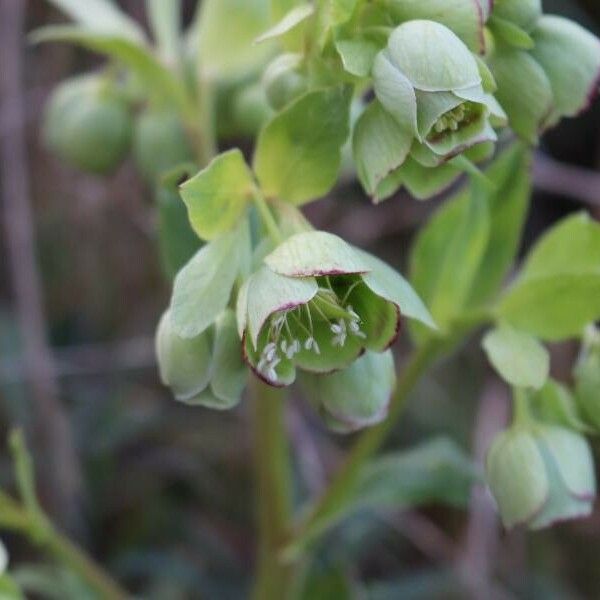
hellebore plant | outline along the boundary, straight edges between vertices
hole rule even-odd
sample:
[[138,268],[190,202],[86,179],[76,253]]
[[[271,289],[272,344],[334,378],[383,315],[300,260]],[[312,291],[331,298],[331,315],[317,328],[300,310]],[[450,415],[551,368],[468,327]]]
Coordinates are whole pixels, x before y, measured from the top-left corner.
[[[484,325],[493,327],[483,339],[483,349],[500,377],[515,390],[515,423],[494,442],[487,461],[488,479],[504,524],[541,528],[555,521],[589,514],[595,494],[592,456],[584,435],[599,429],[598,341],[586,340],[572,389],[549,378],[549,354],[543,343],[583,338],[585,329],[600,318],[600,226],[583,214],[560,221],[534,246],[508,287],[503,285],[517,257],[531,190],[529,163],[539,136],[548,128],[590,106],[600,79],[600,41],[580,26],[561,17],[544,15],[539,0],[388,0],[384,2],[321,0],[303,3],[249,0],[242,11],[236,0],[204,0],[184,45],[179,27],[170,36],[156,23],[178,23],[176,1],[159,8],[170,20],[153,19],[158,46],[152,49],[138,25],[112,8],[96,23],[75,5],[59,0],[82,25],[47,29],[33,34],[34,41],[71,41],[108,55],[112,68],[102,75],[107,95],[98,100],[96,83],[57,92],[47,116],[50,146],[83,169],[103,171],[119,164],[130,146],[130,117],[136,121],[133,145],[137,166],[159,200],[160,240],[175,276],[171,301],[158,326],[156,347],[161,379],[182,403],[221,409],[237,406],[248,381],[255,411],[260,547],[255,598],[279,600],[302,584],[300,560],[341,517],[364,505],[379,506],[400,490],[371,495],[361,487],[379,463],[373,456],[397,421],[411,391],[426,371]],[[468,174],[466,190],[445,201],[415,238],[408,276],[332,233],[314,230],[301,214],[301,206],[331,193],[342,172],[357,176],[367,194],[378,203],[404,186],[416,198],[427,200]],[[341,434],[367,428],[322,496],[295,515],[290,493],[292,474],[285,430],[283,391],[297,380],[326,426]],[[415,468],[435,491],[428,499],[459,503],[449,486],[432,484],[431,468]],[[217,148],[249,134],[257,136],[251,162],[236,148],[218,154]],[[396,372],[392,344],[405,331],[414,348]],[[84,94],[91,104],[69,114],[72,98]],[[467,486],[476,479],[468,459],[462,459]],[[110,160],[87,160],[99,149],[110,151]],[[398,477],[391,473],[377,480],[390,487]],[[417,458],[388,460],[385,468]],[[397,248],[393,261],[400,265],[405,257]],[[154,18],[159,4],[149,1]]]

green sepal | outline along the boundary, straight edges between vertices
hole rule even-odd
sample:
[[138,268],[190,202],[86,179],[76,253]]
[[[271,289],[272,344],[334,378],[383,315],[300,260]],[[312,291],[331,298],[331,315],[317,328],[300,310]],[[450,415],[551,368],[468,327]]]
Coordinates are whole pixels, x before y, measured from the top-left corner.
[[302,374],[301,381],[306,390],[311,402],[323,416],[328,427],[339,433],[349,433],[380,422],[385,419],[396,380],[393,357],[390,350],[382,354],[368,352],[345,370],[327,375]]

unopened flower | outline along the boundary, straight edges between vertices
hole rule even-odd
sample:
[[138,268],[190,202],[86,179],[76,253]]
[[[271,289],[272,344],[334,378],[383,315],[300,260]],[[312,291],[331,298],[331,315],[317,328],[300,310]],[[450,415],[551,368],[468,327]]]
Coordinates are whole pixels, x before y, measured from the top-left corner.
[[321,375],[304,373],[301,380],[302,384],[307,391],[310,400],[319,412],[328,427],[339,433],[349,433],[380,422],[386,418],[389,404],[396,380],[394,363],[392,354],[389,350],[383,353],[367,352],[346,369],[330,374]]
[[549,425],[533,424],[529,426],[517,425],[502,433],[496,438],[488,454],[486,466],[488,481],[505,527],[524,525],[531,529],[541,529],[559,521],[587,516],[591,513],[596,491],[595,475],[591,451],[585,438],[579,434],[565,428]]
[[575,369],[575,396],[577,404],[584,417],[595,430],[600,432],[600,329],[591,325],[586,334],[582,351]]
[[235,316],[232,311],[228,310],[221,314],[213,326],[194,338],[183,338],[177,335],[172,327],[170,310],[163,314],[159,323],[156,336],[156,351],[161,381],[171,389],[176,399],[190,405],[200,405],[217,409],[228,409],[238,404],[246,381],[246,369],[242,361],[235,324]]
[[377,55],[373,68],[374,88],[378,100],[415,142],[410,146],[410,155],[418,162],[427,167],[435,166],[477,144],[498,139],[493,127],[505,124],[505,114],[493,97],[484,90],[479,66],[475,57],[457,35],[445,26],[433,21],[413,20],[400,25],[391,34],[386,48]]
[[433,327],[430,316],[408,283],[397,273],[383,262],[351,246],[338,237],[324,232],[310,231],[292,235],[265,258],[264,263],[246,282],[239,292],[237,306],[238,329],[243,341],[246,360],[257,375],[271,385],[280,386],[290,385],[296,378],[296,368],[315,373],[327,373],[347,367],[366,351],[383,352],[394,342],[400,329],[401,315],[419,319]]

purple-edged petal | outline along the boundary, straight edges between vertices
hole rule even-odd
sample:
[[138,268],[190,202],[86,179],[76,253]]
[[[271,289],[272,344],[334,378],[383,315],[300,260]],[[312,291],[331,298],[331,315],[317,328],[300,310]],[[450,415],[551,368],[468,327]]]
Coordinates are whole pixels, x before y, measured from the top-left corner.
[[250,340],[256,347],[261,330],[266,321],[273,313],[293,308],[307,303],[316,295],[318,288],[316,280],[312,278],[292,278],[280,275],[267,267],[263,267],[253,274],[248,285],[247,298],[247,325],[250,335]]
[[274,272],[287,277],[294,278],[367,273],[370,269],[355,250],[341,238],[329,233],[318,231],[295,234],[286,240],[264,259],[265,264]]

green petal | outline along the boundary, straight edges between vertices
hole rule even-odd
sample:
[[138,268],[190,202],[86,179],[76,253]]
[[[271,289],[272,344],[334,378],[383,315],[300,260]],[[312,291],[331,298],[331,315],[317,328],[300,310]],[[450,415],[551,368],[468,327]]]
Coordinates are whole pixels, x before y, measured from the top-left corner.
[[550,82],[546,74],[540,65],[528,52],[503,46],[497,48],[490,60],[490,65],[498,85],[498,89],[495,95],[508,116],[511,128],[520,136],[531,143],[537,143],[539,133],[546,120],[550,116],[553,104],[553,96]]
[[440,117],[449,111],[457,107],[463,103],[463,99],[451,92],[423,92],[416,90],[417,104],[417,112],[418,130],[421,142],[431,131],[433,127]]
[[264,260],[265,264],[276,273],[292,278],[317,276],[351,274],[363,273],[370,270],[353,248],[338,236],[329,233],[318,231],[312,231],[293,235],[281,244],[270,254]]
[[212,376],[210,385],[212,393],[218,401],[218,405],[214,405],[213,408],[226,409],[234,407],[239,403],[247,378],[247,370],[242,359],[242,350],[240,340],[236,332],[236,319],[233,311],[227,310],[219,318],[216,323]]
[[488,482],[497,504],[504,525],[509,528],[529,521],[542,509],[548,497],[549,487],[544,460],[532,435],[527,431],[520,429],[511,429],[499,435],[494,441],[487,457],[486,466]]
[[541,439],[550,453],[567,488],[572,495],[580,499],[593,499],[596,492],[596,486],[594,464],[590,447],[586,439],[581,435],[565,428],[546,426],[541,429]]
[[376,56],[373,68],[374,91],[377,98],[383,106],[394,118],[403,130],[417,134],[417,106],[414,88],[407,78],[392,62],[388,50],[383,50]]
[[532,34],[536,45],[531,54],[543,68],[550,81],[554,98],[554,106],[562,116],[574,116],[587,108],[598,90],[600,75],[600,42],[598,38],[574,22],[558,16],[543,16]]
[[351,365],[348,369],[329,375],[302,375],[302,381],[308,392],[311,402],[321,410],[327,423],[338,432],[347,433],[378,423],[385,419],[389,403],[396,381],[393,354],[389,351],[382,354],[368,352]]
[[479,0],[393,0],[390,4],[390,11],[393,17],[400,21],[407,21],[417,19],[431,19],[444,25],[450,29],[457,35],[474,51],[483,52],[483,33],[484,13],[483,8],[488,8],[488,0],[482,0],[484,7],[479,5]]
[[377,352],[382,352],[391,346],[396,340],[400,332],[402,322],[400,310],[397,305],[375,294],[367,286],[359,286],[349,295],[348,302],[361,318],[360,328],[366,336],[363,344],[370,350]]
[[236,317],[238,334],[240,339],[242,338],[247,326],[248,312],[248,292],[251,277],[244,281],[244,282],[239,290],[236,302]]
[[312,278],[292,278],[278,274],[265,266],[252,275],[248,289],[248,327],[252,343],[256,346],[260,332],[268,318],[275,312],[308,303],[317,294],[318,286],[316,280]]
[[363,113],[356,124],[353,137],[353,150],[357,171],[361,182],[367,192],[378,200],[377,189],[382,180],[404,163],[409,153],[413,140],[413,132],[404,130],[376,99]]
[[333,345],[334,334],[330,329],[330,322],[316,321],[313,325],[313,336],[319,347],[320,353],[316,353],[312,350],[306,350],[303,345],[308,335],[304,329],[297,326],[291,325],[292,333],[301,343],[302,349],[294,358],[294,362],[298,368],[314,373],[329,373],[346,368],[354,362],[360,355],[364,347],[364,340],[348,335],[343,346]]
[[450,91],[480,84],[481,80],[476,60],[463,42],[448,28],[434,21],[414,20],[403,24],[394,30],[388,41],[387,56],[391,62],[410,82],[415,88],[424,91]]
[[361,250],[357,250],[361,255],[362,259],[370,265],[370,272],[363,276],[363,281],[371,291],[384,299],[397,305],[403,316],[417,320],[430,327],[435,329],[436,326],[428,310],[410,284],[402,275],[386,263],[374,256]]
[[170,387],[176,399],[184,402],[188,401],[206,389],[210,381],[212,361],[212,337],[209,332],[205,332],[194,338],[182,338],[174,332],[171,321],[171,311],[166,311],[161,318],[157,330],[155,343],[160,377],[163,384]]
[[456,131],[449,131],[445,132],[438,138],[434,140],[428,139],[425,143],[434,153],[446,158],[450,158],[463,152],[474,145],[489,141],[493,142],[497,140],[497,135],[488,122],[486,113],[482,112],[480,115],[467,125],[463,125]]

